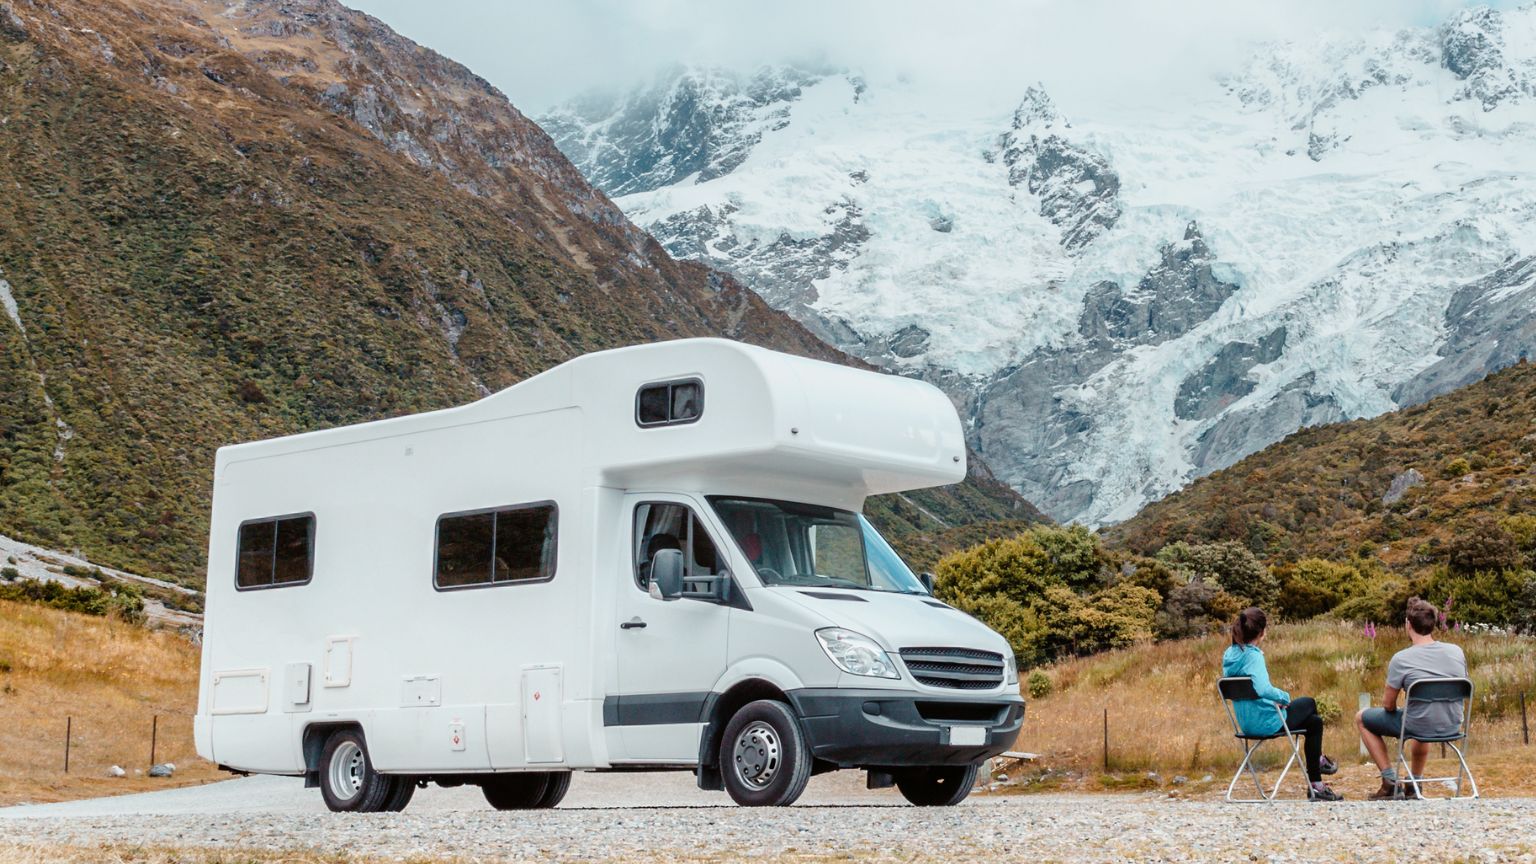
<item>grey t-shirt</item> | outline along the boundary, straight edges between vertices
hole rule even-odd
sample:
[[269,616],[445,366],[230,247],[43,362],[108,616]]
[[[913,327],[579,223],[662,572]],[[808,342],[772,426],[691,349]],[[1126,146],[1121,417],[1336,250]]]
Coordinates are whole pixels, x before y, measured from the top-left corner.
[[[1445,642],[1436,641],[1421,645],[1413,645],[1395,654],[1389,664],[1387,675],[1388,686],[1404,691],[1415,681],[1431,678],[1458,678],[1467,676],[1465,655],[1460,646]],[[1451,734],[1457,730],[1462,720],[1462,702],[1426,702],[1416,699],[1412,705],[1407,707],[1407,731],[1430,735]],[[1399,708],[1404,706],[1400,695]]]

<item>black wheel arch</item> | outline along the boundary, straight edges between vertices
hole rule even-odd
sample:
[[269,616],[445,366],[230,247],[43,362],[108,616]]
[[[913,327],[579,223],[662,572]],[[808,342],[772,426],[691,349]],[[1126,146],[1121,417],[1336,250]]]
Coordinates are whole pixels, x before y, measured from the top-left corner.
[[719,694],[710,694],[701,713],[706,725],[701,736],[697,776],[699,788],[714,791],[724,790],[718,762],[718,753],[725,728],[737,711],[748,704],[761,700],[771,700],[784,703],[798,722],[798,715],[786,692],[764,679],[752,678],[741,681]]
[[320,765],[326,743],[330,736],[337,731],[348,730],[355,731],[363,741],[366,749],[366,735],[360,722],[355,721],[314,722],[305,727],[302,734],[301,745],[305,768],[305,788],[315,788],[319,786]]

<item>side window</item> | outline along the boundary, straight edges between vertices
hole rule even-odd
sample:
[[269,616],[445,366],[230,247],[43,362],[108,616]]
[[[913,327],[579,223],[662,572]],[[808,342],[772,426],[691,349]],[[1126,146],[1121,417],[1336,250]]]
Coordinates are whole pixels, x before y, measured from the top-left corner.
[[249,521],[239,527],[237,558],[237,590],[304,584],[311,580],[313,572],[315,518],[313,513]]
[[651,563],[656,553],[663,549],[674,549],[684,552],[684,578],[718,575],[722,568],[716,546],[690,509],[682,504],[656,502],[638,504],[635,510],[634,535],[634,576],[637,587],[644,591],[649,589]]
[[636,408],[636,422],[642,427],[650,427],[691,423],[699,419],[703,409],[703,383],[696,378],[648,385],[641,388],[637,395]]
[[445,515],[438,519],[433,586],[441,590],[550,580],[555,574],[557,539],[557,507],[552,501],[537,504]]

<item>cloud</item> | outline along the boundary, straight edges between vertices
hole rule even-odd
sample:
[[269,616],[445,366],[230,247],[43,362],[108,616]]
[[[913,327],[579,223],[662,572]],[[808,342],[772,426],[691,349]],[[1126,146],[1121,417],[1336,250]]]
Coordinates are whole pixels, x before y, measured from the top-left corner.
[[[435,0],[345,0],[385,21],[403,34],[463,63],[503,90],[522,110],[533,115],[589,89],[631,88],[667,65],[686,62],[746,69],[781,62],[818,62],[865,71],[872,79],[902,77],[973,97],[1015,96],[1037,79],[1067,100],[1100,98],[1134,100],[1168,97],[1239,62],[1253,41],[1304,39],[1323,30],[1343,32],[1433,24],[1466,3],[1455,0],[1097,0],[840,0],[776,0],[770,4],[717,0]],[[1492,6],[1515,6],[1514,0],[1498,0]]]

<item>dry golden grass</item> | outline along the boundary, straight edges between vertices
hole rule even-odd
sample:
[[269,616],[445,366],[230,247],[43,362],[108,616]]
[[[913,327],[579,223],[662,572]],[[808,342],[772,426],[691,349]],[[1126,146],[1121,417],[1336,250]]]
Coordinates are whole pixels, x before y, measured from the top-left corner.
[[[387,864],[487,864],[524,859],[480,855],[460,856],[381,856],[294,850],[220,849],[189,847],[146,847],[122,844],[29,846],[0,844],[0,864]],[[846,852],[790,851],[755,857],[765,860],[803,864],[832,864],[836,862],[945,862],[954,860],[952,853],[967,851],[967,844],[961,843],[954,849],[942,852],[911,852],[903,850],[867,849]],[[671,850],[639,855],[628,853],[606,859],[597,854],[580,856],[583,861],[670,862],[713,864],[739,861],[745,853],[735,850],[682,855]]]
[[[1017,749],[1041,754],[1041,761],[1022,770],[1046,781],[1031,784],[1033,788],[1145,788],[1162,785],[1178,774],[1195,781],[1185,791],[1197,794],[1207,790],[1198,780],[1211,773],[1222,790],[1241,757],[1216,692],[1220,655],[1229,640],[1216,636],[1141,646],[1062,662],[1043,670],[1052,679],[1052,694],[1029,702],[1027,721]],[[1325,752],[1337,758],[1343,770],[1334,785],[1349,794],[1367,795],[1379,782],[1374,767],[1363,764],[1353,721],[1361,691],[1371,693],[1372,704],[1381,704],[1386,664],[1394,652],[1407,645],[1406,637],[1394,631],[1369,640],[1358,627],[1338,622],[1274,626],[1264,645],[1274,684],[1296,696],[1308,695],[1338,705],[1342,716],[1325,728]],[[1523,746],[1518,694],[1526,692],[1532,721],[1536,724],[1536,639],[1488,634],[1453,634],[1447,637],[1465,649],[1478,694],[1472,717],[1470,759],[1485,796],[1536,793],[1536,746]],[[1108,708],[1110,772],[1104,777],[1104,711]],[[1444,774],[1445,765],[1435,758],[1429,770]]]
[[[197,647],[175,633],[149,630],[110,619],[93,617],[32,605],[0,601],[0,786],[0,805],[22,802],[44,802],[162,788],[217,779],[218,771],[195,755],[191,718],[196,706],[199,653]],[[156,760],[177,765],[175,778],[155,779],[133,773],[149,768],[151,726],[154,715],[160,716]],[[73,717],[69,775],[63,772],[66,717]],[[105,774],[114,763],[130,772],[127,778],[110,778]]]

